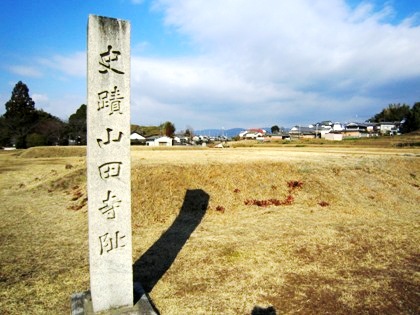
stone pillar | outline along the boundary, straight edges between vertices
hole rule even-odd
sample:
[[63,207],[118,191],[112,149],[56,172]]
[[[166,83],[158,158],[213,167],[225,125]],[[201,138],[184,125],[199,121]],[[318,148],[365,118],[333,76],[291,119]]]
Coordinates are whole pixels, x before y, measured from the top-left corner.
[[88,48],[87,81],[88,85],[87,120],[87,175],[89,238],[90,285],[94,313],[95,312],[133,305],[132,252],[131,210],[130,150],[130,22],[121,20],[91,15],[88,22]]

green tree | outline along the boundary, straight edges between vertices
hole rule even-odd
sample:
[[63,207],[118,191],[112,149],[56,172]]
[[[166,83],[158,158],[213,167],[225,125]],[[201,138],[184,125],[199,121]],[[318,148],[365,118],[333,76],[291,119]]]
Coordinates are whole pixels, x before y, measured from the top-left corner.
[[9,146],[11,145],[11,132],[9,128],[6,123],[6,120],[4,116],[0,116],[0,147]]
[[36,133],[32,133],[28,135],[27,134],[26,141],[27,147],[43,146],[46,145],[47,141],[45,137],[43,135]]
[[406,119],[402,126],[402,132],[406,133],[409,132],[415,131],[420,129],[420,102],[416,102],[411,109],[409,113],[406,118]]
[[192,137],[193,133],[191,129],[186,129],[184,133],[184,136],[190,138]]
[[11,99],[5,104],[6,110],[4,117],[6,126],[8,127],[14,142],[17,148],[26,148],[26,137],[31,131],[37,121],[37,117],[35,107],[35,103],[29,95],[29,89],[23,82],[19,81],[15,86],[12,92]]
[[174,124],[171,122],[167,121],[161,125],[162,130],[164,135],[168,137],[172,137],[174,134],[176,129]]
[[405,104],[389,104],[387,108],[383,109],[382,111],[371,118],[367,121],[373,122],[377,122],[377,123],[386,121],[388,122],[401,121],[405,119],[408,115],[410,112],[410,106]]
[[86,144],[87,126],[87,106],[83,103],[77,110],[76,112],[69,117],[68,126],[68,135],[70,139],[75,140],[79,142],[79,144]]
[[[33,132],[41,136],[37,138],[36,144],[39,145],[63,145],[67,144],[67,138],[65,134],[66,130],[66,124],[56,117],[42,110],[36,110],[37,122],[33,129]],[[44,142],[41,144],[40,138],[41,140],[42,138]],[[28,147],[33,146],[28,143],[27,144]],[[35,138],[32,136],[32,140]]]
[[271,133],[274,134],[278,134],[280,130],[279,126],[275,125],[271,127]]

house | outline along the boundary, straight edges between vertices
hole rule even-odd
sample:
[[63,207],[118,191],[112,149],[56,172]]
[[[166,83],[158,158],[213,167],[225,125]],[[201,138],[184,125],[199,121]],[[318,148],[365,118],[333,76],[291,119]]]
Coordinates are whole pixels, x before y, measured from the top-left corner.
[[336,129],[337,128],[340,128],[338,127],[340,123],[334,123],[334,124],[330,121],[322,121],[324,122],[319,122],[314,124],[310,124],[308,127],[308,128],[313,129],[315,133],[314,133],[316,138],[325,138],[325,135],[330,132],[334,130],[334,125]]
[[291,128],[289,132],[291,138],[315,138],[317,133],[317,131],[316,129],[312,127],[295,126]]
[[325,120],[327,121],[323,121],[318,124],[322,127],[320,128],[327,128],[331,129],[333,125],[333,122],[330,120]]
[[161,137],[152,137],[147,139],[146,145],[149,146],[163,147],[166,146],[166,147],[174,145],[173,144],[173,139],[169,137],[165,136]]
[[247,139],[255,139],[262,136],[261,134],[251,133],[253,132],[249,132],[245,134],[244,138]]
[[249,129],[245,131],[241,131],[243,132],[239,133],[239,137],[245,139],[255,139],[264,137],[266,134],[266,130],[262,129]]
[[244,136],[249,132],[245,130],[246,131],[241,131],[238,136],[241,138],[242,138],[246,137]]
[[139,134],[140,133],[134,132],[130,134],[130,141],[132,145],[141,144],[145,144],[146,142],[146,138]]
[[174,141],[174,145],[188,145],[189,143],[189,138],[181,135],[177,136],[176,135],[173,139]]
[[398,133],[399,133],[399,128],[400,122],[380,122],[379,125],[379,132],[384,135],[394,135]]
[[352,122],[347,124],[346,123],[345,130],[342,131],[345,138],[346,137],[351,137],[355,138],[370,137],[374,135],[375,135],[375,125],[371,123],[364,123]]
[[345,129],[347,131],[352,131],[367,132],[368,124],[366,123],[351,122],[346,124]]
[[210,141],[209,137],[200,135],[197,136],[197,135],[192,138],[192,141],[196,144],[208,143]]
[[333,127],[332,125],[332,129],[333,131],[337,131],[339,132],[345,130],[345,126],[339,122],[334,122]]

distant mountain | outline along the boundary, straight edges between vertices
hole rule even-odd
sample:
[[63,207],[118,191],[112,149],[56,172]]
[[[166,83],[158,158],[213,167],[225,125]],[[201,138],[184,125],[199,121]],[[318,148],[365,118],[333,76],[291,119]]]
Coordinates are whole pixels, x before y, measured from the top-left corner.
[[230,129],[225,129],[227,130],[221,129],[208,129],[198,130],[194,130],[194,134],[197,135],[207,136],[212,137],[222,136],[226,136],[229,138],[237,136],[242,131],[247,129],[244,128],[234,128]]

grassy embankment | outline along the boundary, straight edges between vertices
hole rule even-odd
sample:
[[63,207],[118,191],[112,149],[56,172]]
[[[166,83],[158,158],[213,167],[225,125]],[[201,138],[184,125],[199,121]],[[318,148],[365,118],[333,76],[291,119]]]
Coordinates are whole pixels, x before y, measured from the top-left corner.
[[[420,165],[420,150],[412,147],[385,146],[374,149],[335,148],[246,148],[186,150],[152,150],[137,147],[132,149],[132,196],[133,256],[135,278],[143,283],[161,314],[250,314],[254,309],[272,306],[277,313],[326,314],[370,313],[407,314],[419,313],[420,263],[419,243]],[[0,156],[2,219],[0,224],[1,252],[0,313],[5,314],[68,314],[70,294],[89,289],[86,194],[84,148],[35,148],[26,151],[2,152]]]

